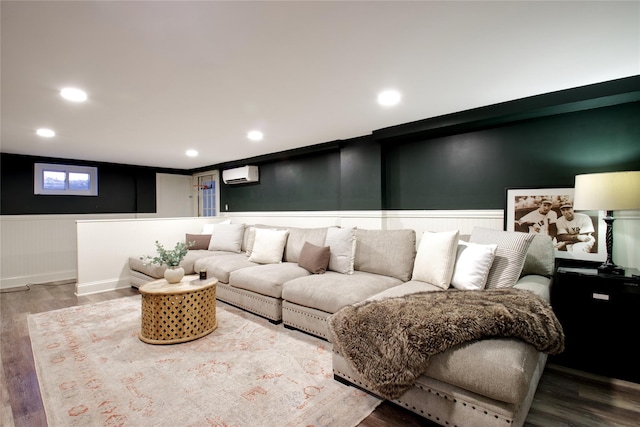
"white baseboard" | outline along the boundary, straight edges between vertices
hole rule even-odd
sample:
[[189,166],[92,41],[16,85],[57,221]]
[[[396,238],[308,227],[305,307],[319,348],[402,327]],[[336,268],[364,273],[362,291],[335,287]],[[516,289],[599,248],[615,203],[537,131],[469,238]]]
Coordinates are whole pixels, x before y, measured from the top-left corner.
[[77,275],[77,271],[73,270],[66,270],[68,271],[54,272],[41,274],[37,274],[13,277],[3,278],[0,281],[0,289],[6,289],[18,287],[23,287],[29,285],[45,284],[47,283],[59,281],[76,280]]
[[76,289],[76,296],[83,296],[109,291],[130,287],[130,281],[128,277],[123,278],[117,278],[98,281],[83,283],[78,283]]

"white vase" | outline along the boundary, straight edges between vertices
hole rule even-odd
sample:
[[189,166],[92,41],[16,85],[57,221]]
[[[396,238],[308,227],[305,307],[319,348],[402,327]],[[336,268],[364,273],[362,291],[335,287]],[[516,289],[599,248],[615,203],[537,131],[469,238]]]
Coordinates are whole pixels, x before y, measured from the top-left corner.
[[183,278],[185,273],[183,268],[181,267],[168,267],[165,271],[164,276],[165,280],[169,283],[172,284],[179,283],[182,279]]

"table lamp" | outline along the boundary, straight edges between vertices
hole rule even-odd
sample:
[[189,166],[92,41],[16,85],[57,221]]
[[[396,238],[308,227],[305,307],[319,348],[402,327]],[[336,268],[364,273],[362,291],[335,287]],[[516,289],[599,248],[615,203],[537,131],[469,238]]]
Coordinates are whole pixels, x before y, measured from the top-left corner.
[[598,272],[604,274],[624,274],[624,269],[614,264],[612,259],[614,210],[633,210],[640,209],[640,171],[627,171],[623,172],[600,173],[576,175],[575,179],[574,210],[602,210],[606,211],[605,221],[607,225],[606,234],[606,242],[607,258],[605,262],[598,267]]

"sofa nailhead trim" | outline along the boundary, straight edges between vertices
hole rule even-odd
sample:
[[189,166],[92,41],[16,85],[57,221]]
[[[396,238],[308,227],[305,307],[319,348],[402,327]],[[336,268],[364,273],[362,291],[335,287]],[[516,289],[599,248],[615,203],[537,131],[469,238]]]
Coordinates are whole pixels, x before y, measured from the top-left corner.
[[[321,338],[326,339],[326,338],[322,332],[311,329],[303,326],[290,323],[285,323],[288,325],[295,328],[300,330],[305,331]],[[288,307],[283,307],[283,311],[287,311],[293,313],[299,314],[303,316],[317,320],[327,320],[319,316],[314,315],[298,310],[292,309]]]
[[[453,402],[457,404],[461,404],[465,407],[468,406],[468,402],[460,401],[453,397],[438,391],[428,388],[426,391],[437,396]],[[511,425],[514,421],[511,419],[502,418],[499,414],[491,414],[487,411],[483,409],[482,414],[489,416],[493,416],[496,420],[504,419],[507,425]],[[403,406],[409,407],[409,405],[398,399],[393,401]],[[479,410],[473,405],[471,405],[470,408],[475,411]],[[419,389],[425,390],[425,389],[422,385],[418,385]],[[427,414],[428,418],[434,419],[431,414]],[[449,422],[444,421],[448,426]],[[435,419],[439,421],[439,418],[435,418]]]
[[[229,304],[234,305],[243,309],[249,312],[257,314],[263,317],[267,318],[276,322],[281,322],[283,318],[273,318],[272,316],[265,313],[254,308],[251,308],[239,303],[232,302],[226,301],[218,296],[217,300],[218,299]],[[277,307],[277,304],[275,304],[271,301],[261,299],[249,294],[243,294],[236,290],[232,286],[228,290],[238,295],[244,296],[257,301],[268,304],[274,307]]]

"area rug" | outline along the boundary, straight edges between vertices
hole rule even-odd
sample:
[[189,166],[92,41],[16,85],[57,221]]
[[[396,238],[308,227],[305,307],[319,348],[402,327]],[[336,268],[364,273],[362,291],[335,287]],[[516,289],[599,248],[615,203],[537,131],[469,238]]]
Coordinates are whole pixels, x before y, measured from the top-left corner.
[[207,336],[191,342],[171,345],[150,345],[140,341],[141,305],[140,295],[93,304],[29,315],[28,322],[37,374],[49,426],[296,426],[355,426],[372,412],[381,401],[371,395],[333,380],[330,343],[294,330],[290,330],[222,303],[217,306],[218,329]]

